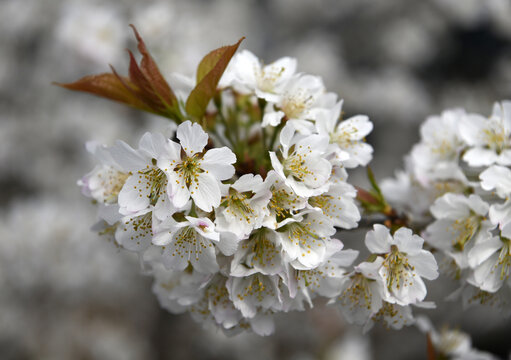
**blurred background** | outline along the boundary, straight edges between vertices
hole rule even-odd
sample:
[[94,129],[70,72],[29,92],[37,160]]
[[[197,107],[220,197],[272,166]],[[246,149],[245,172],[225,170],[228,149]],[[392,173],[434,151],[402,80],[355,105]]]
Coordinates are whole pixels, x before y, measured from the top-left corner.
[[[246,36],[241,48],[249,49],[268,63],[284,55],[298,58],[299,70],[322,76],[329,90],[344,98],[344,115],[368,114],[376,127],[368,140],[376,149],[372,168],[379,179],[390,176],[402,165],[402,157],[419,138],[418,127],[425,117],[448,107],[464,107],[469,111],[490,114],[492,102],[511,97],[511,2],[507,0],[435,0],[416,2],[405,0],[294,0],[232,1],[214,0],[121,1],[107,0],[0,0],[0,359],[422,359],[426,358],[426,337],[413,327],[397,332],[378,326],[363,337],[359,328],[347,325],[334,309],[322,306],[305,313],[279,315],[275,335],[265,338],[247,334],[228,339],[219,332],[204,330],[186,315],[172,315],[161,309],[151,291],[151,278],[140,275],[137,260],[88,230],[95,221],[95,208],[82,196],[75,182],[93,166],[83,144],[92,139],[111,145],[118,138],[135,145],[143,131],[165,129],[167,122],[85,94],[72,93],[51,85],[51,81],[70,82],[88,74],[109,71],[108,64],[125,74],[128,61],[125,48],[136,49],[129,23],[136,25],[165,76],[177,71],[191,76],[201,57],[211,50]],[[504,358],[508,356],[510,323],[501,317],[496,309],[460,310],[458,305],[441,301],[453,287],[447,280],[433,283],[428,298],[439,301],[439,310],[428,312],[437,327],[447,324],[471,333],[475,346]],[[357,248],[364,235],[361,231],[345,238],[346,247]],[[362,174],[353,174],[352,183],[363,182]]]

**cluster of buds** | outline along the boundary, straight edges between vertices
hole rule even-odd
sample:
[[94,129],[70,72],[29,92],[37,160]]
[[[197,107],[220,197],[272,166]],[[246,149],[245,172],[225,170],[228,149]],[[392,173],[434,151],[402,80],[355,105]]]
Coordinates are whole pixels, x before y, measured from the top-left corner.
[[[461,288],[453,295],[461,295],[465,305],[479,303],[506,304],[511,283],[509,279],[511,260],[510,238],[511,234],[511,102],[505,101],[494,105],[493,112],[489,117],[468,113],[461,109],[446,110],[441,115],[428,118],[421,128],[421,142],[415,145],[407,159],[408,172],[399,173],[397,179],[385,181],[382,186],[388,200],[418,224],[426,224],[423,235],[429,245],[444,254],[449,261],[451,271],[461,283]],[[406,198],[412,191],[415,196]]]
[[94,229],[112,238],[121,247],[137,253],[145,270],[155,278],[153,289],[163,307],[174,313],[187,312],[203,324],[212,324],[231,334],[248,329],[265,336],[273,331],[273,314],[312,307],[316,297],[322,297],[339,306],[348,321],[370,328],[375,320],[382,320],[395,329],[414,322],[410,305],[432,307],[431,303],[423,301],[427,293],[423,278],[431,280],[438,276],[435,257],[423,247],[423,239],[404,226],[393,230],[378,224],[366,235],[366,245],[371,254],[367,260],[353,267],[358,251],[345,249],[342,241],[333,237],[339,229],[357,228],[361,217],[356,200],[357,190],[347,181],[349,169],[367,165],[372,157],[372,148],[364,139],[374,128],[367,116],[359,115],[343,120],[341,114],[342,103],[335,94],[327,92],[321,78],[296,71],[296,60],[285,57],[265,66],[248,50],[235,54],[240,42],[212,51],[199,64],[195,81],[191,80],[175,91],[163,78],[140,36],[135,32],[143,59],[139,66],[130,52],[129,77],[122,77],[116,72],[86,77],[74,83],[60,85],[70,89],[89,92],[167,117],[177,124],[176,130],[170,137],[159,133],[145,133],[135,149],[121,140],[111,147],[92,143],[87,146],[99,164],[79,181],[82,191],[96,203],[100,220]]

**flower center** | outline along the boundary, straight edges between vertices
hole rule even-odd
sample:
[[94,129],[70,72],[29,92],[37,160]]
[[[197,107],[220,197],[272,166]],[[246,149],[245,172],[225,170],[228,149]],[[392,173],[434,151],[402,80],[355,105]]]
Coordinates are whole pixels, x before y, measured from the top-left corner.
[[152,212],[149,212],[143,215],[135,217],[125,222],[126,227],[131,227],[134,234],[130,235],[130,240],[135,241],[137,245],[140,245],[140,240],[146,237],[147,235],[152,234]]
[[308,109],[313,101],[313,97],[307,94],[303,90],[299,90],[291,94],[286,94],[282,100],[281,109],[285,114],[288,118],[293,119],[299,118],[307,108]]
[[247,297],[249,298],[254,297],[259,302],[261,302],[268,296],[272,297],[275,296],[274,291],[270,288],[269,290],[263,282],[263,279],[261,279],[261,275],[257,274],[252,277],[252,279],[248,281],[248,285],[245,287],[241,293],[237,294],[238,299],[243,301]]
[[454,239],[453,246],[457,251],[463,251],[464,247],[474,236],[477,232],[480,226],[480,217],[476,215],[473,215],[461,220],[455,220],[452,227],[453,227],[454,232],[458,234]]
[[161,169],[154,167],[144,170],[139,171],[139,174],[144,175],[146,186],[150,188],[148,196],[151,205],[155,205],[157,202],[160,196],[166,192],[167,178],[165,174]]
[[176,166],[176,172],[180,173],[185,182],[186,186],[189,187],[192,182],[197,182],[199,174],[204,171],[200,168],[201,162],[196,153],[193,157],[188,157],[182,162]]
[[324,195],[315,196],[310,198],[309,200],[309,204],[314,207],[317,207],[323,210],[323,213],[328,216],[330,216],[329,214],[334,211],[334,210],[337,206],[330,201],[334,198],[333,197],[329,195],[323,194]]
[[231,189],[231,193],[227,197],[225,203],[226,208],[226,212],[232,215],[240,220],[244,220],[250,224],[251,220],[256,214],[255,210],[251,207],[248,201],[249,196],[245,193],[241,193]]
[[[300,181],[304,181],[306,177],[313,174],[313,172],[309,170],[306,164],[305,160],[307,154],[303,154],[295,152],[293,154],[284,160],[284,172],[286,176],[291,175],[296,180]],[[308,148],[309,153],[312,151],[309,146]]]
[[276,216],[278,221],[284,220],[287,217],[291,215],[291,210],[295,208],[298,201],[297,197],[290,194],[283,188],[277,189],[273,185],[271,189],[272,195],[268,205],[270,209]]
[[330,133],[330,143],[334,143],[338,144],[341,148],[348,148],[352,146],[358,141],[354,140],[353,139],[353,138],[358,131],[358,129],[352,126],[348,126],[350,127],[346,127],[342,130],[343,131]]
[[511,265],[511,240],[502,237],[501,239],[503,243],[503,246],[500,251],[497,264],[496,263],[496,267],[501,266],[501,270],[500,275],[501,280],[506,280],[509,276]]
[[98,174],[97,176],[100,182],[101,188],[104,189],[103,194],[104,202],[110,204],[116,203],[118,195],[122,188],[126,180],[129,176],[129,174],[118,171],[113,168],[110,168],[104,172]]
[[369,310],[371,307],[372,298],[372,294],[369,287],[369,281],[373,281],[363,276],[364,275],[360,273],[356,273],[351,276],[351,285],[343,291],[339,298],[344,304],[349,300],[350,306],[350,310],[354,310],[356,306],[365,308]]
[[508,140],[505,130],[503,126],[500,122],[494,121],[496,122],[492,122],[490,127],[483,130],[484,135],[487,143],[490,148],[494,150],[498,153],[502,152],[507,146]]
[[453,160],[456,158],[457,154],[456,148],[458,145],[451,140],[445,139],[440,139],[442,140],[438,140],[434,146],[431,146],[431,152],[447,160]]
[[394,284],[398,290],[402,286],[406,286],[412,284],[409,278],[410,275],[415,276],[413,272],[415,270],[414,267],[409,264],[405,253],[399,252],[399,251],[396,245],[391,245],[391,252],[384,255],[384,259],[383,266],[387,271],[386,284],[389,291],[391,291]]
[[253,256],[250,260],[248,265],[253,268],[255,262],[261,266],[274,266],[275,259],[278,259],[278,252],[276,247],[273,241],[269,239],[267,235],[269,232],[263,229],[255,232],[250,238],[249,241],[250,245],[251,243]]
[[266,67],[259,71],[257,75],[257,84],[260,89],[266,92],[273,92],[276,83],[286,69],[283,67],[279,68],[273,67]]
[[[290,239],[294,245],[299,246],[306,249],[308,255],[311,251],[312,245],[321,246],[321,243],[316,244],[321,238],[320,236],[312,232],[310,224],[302,221],[303,222],[296,222],[288,224],[285,228],[288,232]],[[302,253],[302,256],[305,256],[305,253]]]

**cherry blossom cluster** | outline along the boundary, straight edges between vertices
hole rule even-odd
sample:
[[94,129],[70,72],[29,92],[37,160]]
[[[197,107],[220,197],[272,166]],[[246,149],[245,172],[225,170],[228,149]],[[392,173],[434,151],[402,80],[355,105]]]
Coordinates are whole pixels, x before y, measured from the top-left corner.
[[465,305],[480,303],[506,305],[511,283],[509,279],[511,260],[511,168],[511,102],[503,101],[494,105],[492,113],[489,117],[468,113],[461,109],[446,110],[441,115],[428,118],[421,128],[421,141],[415,145],[406,161],[408,171],[399,173],[396,179],[384,181],[382,187],[388,201],[403,212],[418,227],[425,227],[423,235],[428,245],[445,255],[448,260],[446,271],[461,281],[462,286],[452,297],[461,296]]
[[211,100],[203,117],[198,121],[182,105],[190,90],[177,91],[181,106],[172,113],[179,114],[177,130],[170,137],[157,133],[144,133],[136,149],[121,140],[111,147],[89,142],[88,147],[98,165],[79,181],[82,191],[96,203],[100,220],[95,228],[100,234],[109,235],[120,247],[138,253],[143,268],[155,278],[153,289],[163,307],[174,313],[188,312],[200,322],[217,326],[230,334],[248,329],[265,336],[273,331],[273,314],[312,307],[314,299],[320,295],[337,305],[349,321],[370,328],[375,320],[381,320],[394,328],[413,323],[410,305],[431,307],[431,303],[423,301],[427,293],[423,278],[431,280],[437,278],[437,265],[432,253],[423,249],[423,239],[404,227],[391,234],[387,227],[378,224],[367,234],[366,244],[371,254],[367,260],[350,269],[359,251],[344,249],[343,243],[334,237],[337,230],[356,228],[361,217],[356,201],[357,189],[347,182],[348,169],[367,165],[372,157],[372,147],[364,141],[373,127],[367,116],[358,115],[345,120],[341,118],[342,103],[335,94],[327,92],[321,77],[296,72],[296,60],[285,57],[265,66],[251,52],[244,50],[234,56],[219,83],[218,93]]

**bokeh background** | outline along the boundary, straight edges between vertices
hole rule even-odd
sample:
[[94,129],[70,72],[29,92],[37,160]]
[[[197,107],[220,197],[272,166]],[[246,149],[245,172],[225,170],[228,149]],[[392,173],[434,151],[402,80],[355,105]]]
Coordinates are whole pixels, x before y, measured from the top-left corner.
[[[511,97],[511,2],[507,0],[433,0],[427,1],[391,0],[287,0],[239,1],[173,0],[161,1],[67,0],[0,0],[0,359],[426,359],[426,339],[414,326],[397,333],[378,326],[365,337],[357,327],[347,325],[334,309],[322,306],[305,313],[279,315],[275,335],[265,338],[249,334],[228,338],[219,332],[204,330],[186,315],[172,315],[160,309],[150,289],[151,279],[140,274],[136,258],[98,237],[88,229],[95,222],[94,207],[81,195],[75,182],[93,166],[83,144],[90,139],[111,144],[118,138],[134,144],[146,130],[164,130],[167,122],[84,94],[72,93],[51,85],[51,81],[69,82],[87,74],[109,71],[108,63],[125,73],[128,61],[124,48],[136,48],[128,23],[135,23],[165,76],[177,71],[191,76],[201,57],[212,49],[246,36],[242,48],[248,48],[268,63],[284,55],[298,58],[299,70],[322,76],[328,88],[344,99],[345,116],[366,113],[376,125],[368,140],[376,149],[372,167],[379,179],[392,175],[402,164],[402,157],[418,139],[418,127],[428,114],[435,114],[448,107],[464,107],[469,111],[490,114],[492,102]],[[454,287],[445,279],[431,284],[430,299],[439,301],[439,310],[429,312],[436,326],[447,324],[471,333],[475,346],[504,358],[508,356],[510,323],[495,309],[481,309],[462,312],[458,305],[441,301]],[[347,247],[358,248],[364,232],[340,235]],[[353,182],[364,182],[362,174],[353,174]]]

